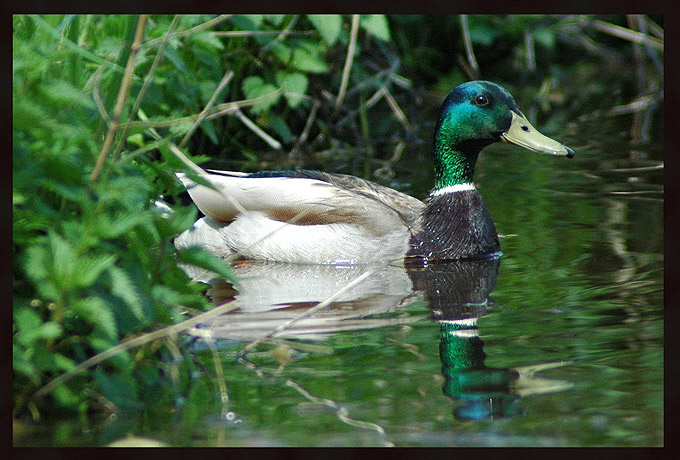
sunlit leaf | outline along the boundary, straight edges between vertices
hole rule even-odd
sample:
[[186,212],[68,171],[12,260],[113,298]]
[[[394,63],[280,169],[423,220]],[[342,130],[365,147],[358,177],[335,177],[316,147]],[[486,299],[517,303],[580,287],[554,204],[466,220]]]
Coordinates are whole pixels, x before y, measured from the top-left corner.
[[208,49],[220,50],[224,49],[224,45],[217,36],[207,31],[201,31],[191,35],[191,40],[204,47]]
[[[138,212],[128,213],[123,211],[119,211],[110,219],[106,217],[106,225],[99,229],[99,235],[104,238],[114,238],[127,233],[137,226],[149,220],[150,218],[149,214],[145,212]],[[102,222],[104,219],[102,215]]]
[[306,94],[307,88],[309,83],[307,78],[304,74],[296,72],[297,73],[277,72],[276,77],[277,84],[284,90],[284,95],[290,107],[293,108],[297,107],[303,99],[302,96]]
[[73,273],[74,281],[78,287],[87,287],[94,283],[105,270],[113,266],[116,259],[116,256],[112,254],[96,254],[94,255],[83,255],[78,258],[76,267]]
[[24,269],[27,275],[34,283],[39,284],[45,280],[50,272],[51,267],[49,261],[49,254],[47,248],[42,245],[34,244],[36,245],[31,246],[26,249],[26,257],[24,265]]
[[97,327],[110,339],[116,338],[117,334],[117,327],[115,318],[108,305],[103,300],[98,297],[86,297],[71,303],[71,307],[76,314],[88,323]]
[[136,134],[129,135],[126,140],[129,143],[135,145],[139,147],[143,147],[145,144],[145,140],[144,136],[140,133],[136,133]]
[[17,337],[18,342],[29,347],[35,340],[44,340],[55,339],[61,336],[62,332],[62,327],[53,322],[47,322],[43,323],[41,318],[33,311],[27,308],[22,308],[14,312],[14,318],[19,329]]
[[39,385],[40,381],[40,373],[32,360],[30,354],[25,352],[25,349],[21,346],[17,346],[16,341],[13,345],[13,353],[12,360],[13,370],[16,374],[15,379],[22,375],[28,378],[33,385]]
[[65,371],[73,370],[76,366],[76,364],[73,360],[66,357],[61,354],[57,353],[54,356],[54,363],[56,368]]
[[217,257],[201,248],[195,247],[190,247],[178,252],[179,258],[182,262],[210,270],[230,279],[233,279],[233,275],[229,266],[223,259]]
[[144,320],[144,315],[141,300],[137,292],[137,288],[125,271],[117,267],[114,266],[109,268],[108,272],[111,278],[111,293],[123,299],[135,316],[140,321]]
[[304,48],[295,48],[293,51],[293,56],[292,65],[299,70],[311,73],[320,74],[328,71],[328,64],[323,60],[319,54]]
[[53,396],[60,405],[68,407],[70,406],[74,406],[82,400],[82,396],[69,388],[69,386],[65,385],[59,385],[53,392]]
[[271,50],[274,55],[284,65],[288,66],[293,58],[293,49],[282,42],[278,41],[279,42],[273,42],[273,45],[271,46]]
[[342,17],[339,15],[306,15],[309,20],[321,35],[325,42],[329,45],[333,45],[339,36],[342,29]]
[[[273,85],[265,82],[260,76],[252,76],[245,79],[242,84],[242,89],[248,99],[255,98],[276,92],[277,88]],[[278,101],[279,95],[270,99],[266,99],[252,106],[251,109],[254,113],[260,113],[267,110]]]
[[279,14],[270,14],[265,16],[265,19],[270,23],[275,26],[280,26],[285,18],[286,16],[287,15]]
[[180,304],[182,295],[177,291],[169,286],[157,285],[152,288],[152,296],[155,300],[161,304],[166,305],[176,305]]
[[54,232],[50,232],[49,239],[51,254],[49,264],[55,283],[61,290],[66,291],[74,287],[77,283],[74,277],[78,261],[77,256],[70,243],[59,235]]
[[[42,322],[42,320],[36,312],[29,308],[20,308],[15,310],[13,315],[13,319],[19,330],[20,335],[24,330],[26,331],[33,330],[38,328]],[[27,340],[22,337],[20,341],[26,344],[30,343],[30,341],[25,341]]]
[[90,95],[66,81],[62,80],[57,80],[43,88],[45,95],[55,104],[62,104],[70,106],[74,105],[78,105],[84,108],[90,109],[94,109],[94,103]]
[[361,15],[359,23],[361,27],[380,40],[387,42],[391,39],[389,24],[385,15]]

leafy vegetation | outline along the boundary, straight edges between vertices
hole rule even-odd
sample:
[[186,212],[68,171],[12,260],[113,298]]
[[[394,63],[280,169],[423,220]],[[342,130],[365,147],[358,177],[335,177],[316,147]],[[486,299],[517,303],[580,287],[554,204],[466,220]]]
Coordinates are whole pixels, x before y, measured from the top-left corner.
[[[176,323],[209,307],[204,285],[189,282],[177,263],[192,263],[231,277],[228,265],[198,250],[176,251],[171,240],[196,220],[195,207],[182,205],[182,188],[172,175],[192,162],[252,169],[266,167],[317,167],[386,179],[378,172],[400,159],[398,146],[414,132],[425,86],[444,92],[466,79],[499,75],[510,84],[549,94],[544,100],[566,105],[566,65],[584,68],[582,48],[592,55],[623,62],[631,56],[630,40],[642,47],[635,58],[661,76],[658,44],[663,45],[663,30],[657,18],[639,17],[636,31],[623,17],[603,18],[552,16],[463,17],[298,15],[146,16],[17,15],[13,17],[13,387],[15,416],[31,414],[34,419],[53,409],[87,412],[103,408],[139,407],[141,401],[169,401],[194,393],[190,371],[196,366],[173,335],[122,350],[86,373],[79,364],[132,338]],[[650,104],[659,104],[662,77],[618,89],[612,106],[653,94]],[[46,392],[45,386],[63,374],[72,378]],[[576,76],[581,83],[593,77],[584,71]],[[594,93],[606,91],[592,82]],[[162,196],[169,209],[156,202]],[[617,34],[634,33],[629,40]]]

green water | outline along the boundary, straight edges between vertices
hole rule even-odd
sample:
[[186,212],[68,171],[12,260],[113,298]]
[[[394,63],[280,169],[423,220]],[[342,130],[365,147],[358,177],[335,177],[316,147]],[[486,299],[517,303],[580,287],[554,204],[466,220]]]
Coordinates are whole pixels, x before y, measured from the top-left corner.
[[[255,282],[250,316],[232,316],[215,325],[213,341],[184,337],[179,342],[190,348],[204,371],[188,376],[190,392],[171,406],[153,405],[118,410],[106,420],[64,420],[30,428],[15,425],[15,444],[102,446],[132,434],[175,446],[663,446],[663,132],[660,126],[645,144],[628,143],[629,116],[570,125],[564,130],[545,131],[577,150],[573,160],[539,156],[512,146],[492,145],[479,158],[476,181],[499,231],[504,255],[498,267],[449,268],[439,273],[398,271],[371,275],[367,288],[318,313],[324,324],[303,323],[292,333],[261,345],[240,361],[239,354],[248,343],[280,322],[294,317],[364,272],[364,267],[327,268],[315,272],[293,267],[265,275],[274,287]],[[420,197],[432,182],[426,142],[412,147],[423,151],[395,164],[392,185]],[[290,302],[292,307],[266,308],[267,304]],[[211,291],[221,301],[232,293],[215,290]]]

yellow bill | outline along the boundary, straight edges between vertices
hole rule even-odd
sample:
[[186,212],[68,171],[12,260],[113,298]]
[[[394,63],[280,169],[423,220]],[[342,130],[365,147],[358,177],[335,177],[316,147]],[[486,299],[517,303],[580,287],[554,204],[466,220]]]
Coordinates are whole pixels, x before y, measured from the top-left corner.
[[554,140],[542,134],[532,126],[525,116],[512,111],[512,121],[509,129],[500,135],[502,141],[514,144],[535,152],[571,158],[575,155],[573,150]]

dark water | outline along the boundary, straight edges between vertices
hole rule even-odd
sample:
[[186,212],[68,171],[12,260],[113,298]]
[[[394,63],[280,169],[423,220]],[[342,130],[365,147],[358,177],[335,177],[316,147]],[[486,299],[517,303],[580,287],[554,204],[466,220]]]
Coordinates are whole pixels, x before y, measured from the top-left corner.
[[[219,318],[193,333],[210,336],[187,342],[205,372],[194,376],[189,396],[172,407],[148,407],[133,413],[122,412],[95,427],[81,421],[67,421],[31,435],[33,445],[104,445],[133,434],[179,446],[663,446],[663,131],[652,132],[648,143],[630,143],[631,116],[578,122],[542,130],[577,150],[573,160],[540,156],[512,146],[494,145],[481,154],[475,179],[502,237],[503,258],[499,261],[457,264],[420,270],[376,268],[366,280],[311,316],[296,321],[240,359],[245,345],[300,315],[371,268],[363,267],[282,267],[276,264],[246,264],[235,269],[245,281],[240,293],[241,311]],[[394,164],[393,185],[421,198],[432,182],[429,162],[405,160]],[[227,300],[235,293],[227,286],[216,286],[210,291],[217,301]]]

